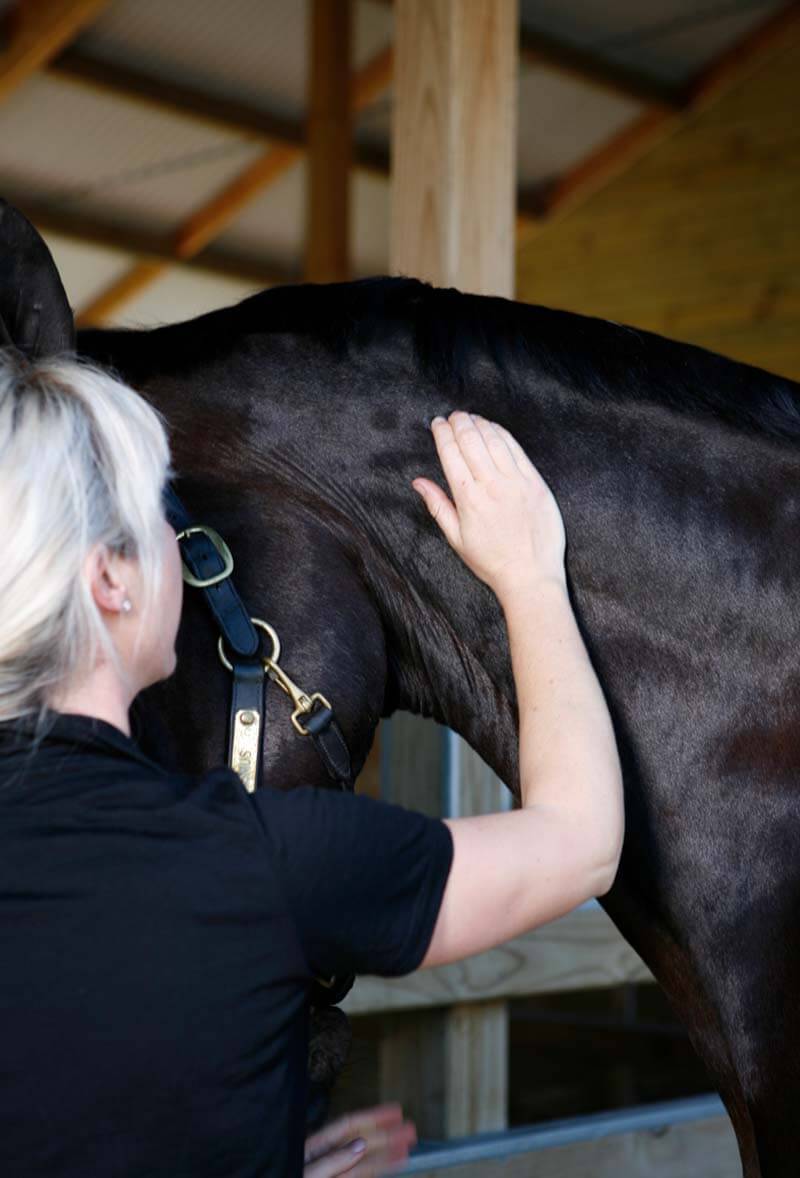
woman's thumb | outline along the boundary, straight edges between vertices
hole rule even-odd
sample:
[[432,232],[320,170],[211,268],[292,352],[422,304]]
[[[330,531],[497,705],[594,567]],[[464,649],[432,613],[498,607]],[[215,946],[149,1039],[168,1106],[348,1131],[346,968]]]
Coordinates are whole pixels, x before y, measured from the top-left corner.
[[422,499],[431,515],[441,529],[451,546],[456,547],[459,539],[459,531],[458,518],[455,508],[446,495],[437,485],[426,479],[418,478],[412,481],[412,486]]

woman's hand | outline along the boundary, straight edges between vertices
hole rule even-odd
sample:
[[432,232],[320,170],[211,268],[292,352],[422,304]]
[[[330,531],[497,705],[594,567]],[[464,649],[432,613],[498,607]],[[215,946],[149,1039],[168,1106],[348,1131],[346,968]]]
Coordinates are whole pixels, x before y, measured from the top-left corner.
[[402,1110],[398,1104],[386,1104],[348,1114],[329,1124],[305,1140],[304,1178],[334,1178],[338,1175],[352,1174],[362,1178],[369,1178],[388,1173],[406,1160],[410,1148],[416,1143],[416,1130],[411,1122],[403,1120]]
[[554,579],[564,584],[565,531],[561,514],[551,491],[514,437],[504,427],[476,415],[456,410],[446,419],[436,416],[431,424],[436,449],[454,501],[432,480],[420,477],[411,481],[451,546],[472,571],[499,596],[521,578]]

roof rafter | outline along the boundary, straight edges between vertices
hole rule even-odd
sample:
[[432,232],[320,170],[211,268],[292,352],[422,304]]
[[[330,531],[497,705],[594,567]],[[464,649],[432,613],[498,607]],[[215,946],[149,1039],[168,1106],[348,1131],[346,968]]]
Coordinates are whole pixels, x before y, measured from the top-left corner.
[[[306,149],[304,144],[280,144],[271,147],[218,193],[182,222],[173,236],[173,256],[178,259],[186,259],[198,253],[227,227],[240,211],[298,160]],[[170,263],[166,260],[156,265],[151,261],[135,265],[89,304],[77,317],[80,326],[102,323],[115,309],[154,281],[167,269]],[[382,50],[376,57],[351,75],[350,102],[354,112],[362,110],[373,98],[383,78],[391,78],[391,55]]]
[[[534,65],[541,65],[569,75],[586,83],[647,105],[657,105],[669,108],[679,108],[683,102],[679,90],[672,86],[637,70],[610,62],[589,50],[578,47],[549,34],[522,26],[520,30],[520,53],[522,60]],[[383,0],[384,4],[391,5],[394,0]]]
[[[241,137],[253,138],[274,144],[306,149],[305,127],[302,121],[279,117],[240,101],[228,100],[189,86],[163,80],[132,67],[104,61],[71,47],[49,63],[49,72],[56,77],[202,123]],[[354,114],[360,113],[390,85],[392,67],[391,50],[386,49],[374,57],[361,72],[363,76],[356,93],[351,94]],[[388,159],[377,157],[374,151],[355,149],[355,165],[365,171],[388,176]]]
[[83,85],[93,90],[111,94],[162,111],[170,112],[243,137],[279,141],[298,146],[302,145],[304,138],[302,123],[270,114],[244,102],[223,98],[183,83],[175,83],[122,63],[105,61],[79,49],[71,47],[63,51],[49,63],[48,72],[57,78]]
[[520,31],[520,56],[530,65],[543,65],[600,89],[647,105],[668,109],[680,109],[684,100],[680,87],[665,83],[641,71],[609,62],[588,50],[576,47],[544,33],[523,27]]
[[27,0],[17,3],[5,16],[4,29],[6,42],[0,49],[0,101],[4,100],[53,57],[87,25],[95,20],[107,4],[109,0]]
[[800,0],[792,0],[770,15],[697,74],[684,89],[684,106],[679,112],[652,106],[562,175],[532,188],[520,196],[519,209],[525,230],[550,223],[568,212],[633,164],[648,151],[707,107],[800,35]]
[[59,210],[36,198],[2,184],[0,177],[0,188],[10,203],[20,210],[42,232],[62,236],[77,243],[131,255],[151,263],[163,262],[172,267],[185,268],[243,282],[248,282],[260,287],[299,281],[302,275],[276,262],[253,261],[244,255],[218,250],[206,251],[199,257],[176,259],[172,239],[167,235],[123,227],[91,217]]
[[[800,31],[800,0],[791,0],[706,67],[681,91],[678,101],[672,95],[651,101],[639,116],[565,173],[520,195],[517,223],[520,238],[567,213],[632,164],[646,152],[792,40]],[[131,71],[121,71],[119,82],[114,84],[116,68],[89,61],[70,50],[53,68],[81,80],[224,126],[233,132],[261,137],[277,144],[218,196],[182,225],[170,250],[161,249],[154,255],[162,261],[158,270],[152,265],[153,251],[135,251],[149,254],[138,275],[130,273],[110,293],[109,310],[151,281],[174,261],[188,260],[224,228],[248,200],[295,161],[305,149],[304,129],[298,124],[277,120],[251,109],[172,86],[162,91],[162,85]],[[351,79],[351,100],[354,112],[374,101],[391,84],[392,50],[388,47]],[[263,270],[227,255],[225,263],[206,257],[207,268],[218,270],[221,264],[231,276],[249,279]],[[377,175],[389,175],[389,159],[378,149],[360,150],[358,164]],[[524,52],[543,60],[543,43],[526,42]],[[101,305],[87,309],[86,317],[104,317],[108,310]],[[273,281],[295,281],[297,275],[276,273]],[[549,53],[560,53],[564,46],[547,46]],[[574,62],[574,73],[579,75],[583,63]],[[596,84],[605,84],[598,74]],[[606,88],[617,88],[614,80]]]

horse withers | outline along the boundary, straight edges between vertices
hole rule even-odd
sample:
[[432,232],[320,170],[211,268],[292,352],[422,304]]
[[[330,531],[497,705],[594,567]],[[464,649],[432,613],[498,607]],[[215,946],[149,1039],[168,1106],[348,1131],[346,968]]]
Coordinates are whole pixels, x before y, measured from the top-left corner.
[[[401,709],[429,716],[459,732],[512,788],[518,789],[516,701],[505,625],[497,600],[448,547],[409,483],[417,474],[443,481],[428,425],[431,417],[463,407],[500,422],[518,438],[555,492],[566,524],[568,580],[576,617],[610,705],[625,775],[627,835],[618,881],[601,903],[668,993],[725,1102],[737,1133],[745,1178],[794,1178],[800,1144],[793,1104],[800,1092],[798,1033],[800,847],[800,547],[800,386],[764,372],[630,327],[505,300],[433,288],[411,278],[376,278],[352,283],[277,287],[195,320],[151,330],[81,330],[77,351],[114,369],[162,410],[169,422],[180,493],[195,514],[223,533],[235,554],[241,596],[264,611],[281,636],[288,667],[333,701],[358,772],[381,718]],[[202,605],[187,594],[175,676],[143,693],[143,716],[167,718],[158,740],[173,740],[172,755],[197,772],[219,762],[224,748],[228,685]],[[30,340],[35,306],[50,325],[32,349],[40,354],[72,342],[72,319],[56,270],[43,247],[21,267],[15,286],[0,283],[0,313],[21,340]],[[283,788],[326,779],[314,750],[287,724],[285,696],[268,685],[263,780]],[[22,219],[6,206],[0,225],[0,259],[18,256]]]

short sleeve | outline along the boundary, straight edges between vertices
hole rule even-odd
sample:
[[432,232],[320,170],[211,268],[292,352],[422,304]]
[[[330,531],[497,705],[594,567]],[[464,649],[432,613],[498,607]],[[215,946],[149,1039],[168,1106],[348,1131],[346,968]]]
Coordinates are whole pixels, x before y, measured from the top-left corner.
[[388,803],[323,788],[301,787],[287,791],[263,788],[249,796],[265,831],[274,868],[284,887],[286,900],[311,969],[321,975],[350,973],[389,976],[409,973],[418,967],[430,943],[453,858],[452,835],[444,822]]

